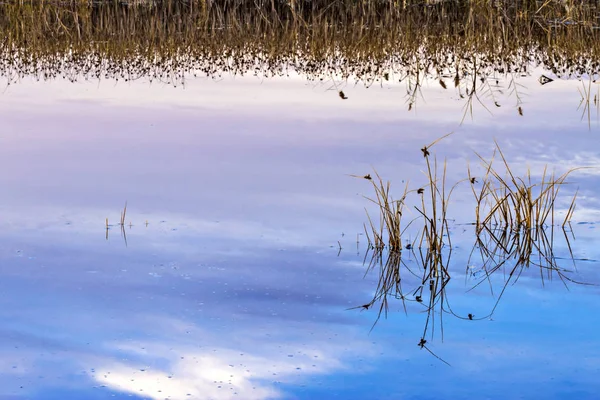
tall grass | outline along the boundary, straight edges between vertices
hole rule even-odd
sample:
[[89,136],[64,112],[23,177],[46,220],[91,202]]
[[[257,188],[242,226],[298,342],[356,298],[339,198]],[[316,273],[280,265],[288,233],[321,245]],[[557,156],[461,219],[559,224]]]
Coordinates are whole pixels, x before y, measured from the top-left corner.
[[559,76],[577,76],[599,73],[600,34],[597,18],[598,8],[595,2],[567,2],[549,1],[540,6],[539,2],[443,1],[439,2],[395,1],[262,1],[253,2],[229,0],[97,2],[81,1],[23,1],[0,4],[0,73],[15,80],[28,75],[47,80],[58,77],[72,80],[105,78],[130,81],[143,78],[182,86],[193,74],[218,77],[224,74],[274,76],[295,71],[313,80],[330,79],[333,74],[344,79],[355,78],[369,85],[388,80],[408,82],[409,107],[414,107],[419,89],[426,78],[435,78],[443,85],[452,80],[472,103],[490,95],[488,80],[501,75],[517,76],[529,72],[532,64],[541,64]]
[[[577,169],[572,169],[558,176],[548,171],[546,166],[539,181],[532,181],[530,169],[523,177],[516,176],[509,165],[501,149],[496,143],[495,155],[499,155],[501,162],[501,170],[496,169],[494,165],[494,158],[487,160],[477,154],[486,170],[479,189],[475,189],[473,180],[471,185],[476,202],[476,224],[478,233],[483,229],[490,226],[495,226],[516,231],[522,230],[530,233],[549,224],[555,225],[555,204],[560,188],[566,184],[568,176]],[[570,206],[562,222],[562,226],[566,225],[571,219],[575,205],[576,194],[572,199]]]
[[[425,173],[427,184],[423,187],[410,190],[408,180],[400,199],[396,200],[391,195],[390,181],[385,182],[376,171],[374,180],[370,174],[366,176],[372,185],[375,195],[370,201],[376,204],[379,211],[377,224],[367,211],[369,226],[365,225],[365,231],[372,255],[367,272],[378,271],[378,285],[371,301],[361,307],[367,309],[377,304],[379,309],[376,324],[382,315],[387,316],[390,297],[401,299],[406,310],[406,301],[413,301],[422,305],[425,309],[427,316],[420,346],[425,349],[427,333],[432,335],[437,325],[441,331],[443,337],[442,308],[444,303],[446,286],[450,280],[449,265],[451,252],[450,233],[447,215],[451,196],[456,184],[448,187],[446,183],[446,162],[439,166],[436,156],[431,154],[432,147],[447,135],[421,148],[427,169]],[[417,216],[403,224],[403,217],[409,210],[407,200],[410,196],[419,198],[413,207]],[[417,284],[407,292],[402,290],[403,273],[408,273]],[[414,222],[418,233],[412,242],[403,242],[404,233]],[[405,252],[409,252],[417,262],[411,269],[403,258]],[[439,315],[439,324],[436,325],[436,315]]]
[[[378,283],[372,299],[362,309],[379,308],[375,324],[388,313],[390,299],[400,299],[406,312],[408,300],[422,305],[427,315],[419,344],[423,348],[438,330],[443,338],[443,316],[449,314],[467,320],[488,318],[492,316],[509,283],[515,282],[524,270],[531,267],[538,268],[542,282],[556,276],[564,282],[577,282],[569,277],[569,271],[559,266],[554,252],[555,229],[561,229],[573,260],[573,256],[565,228],[569,225],[575,208],[576,194],[572,197],[564,216],[558,220],[556,204],[561,188],[568,183],[567,178],[575,169],[570,170],[558,176],[544,168],[536,181],[529,169],[524,176],[518,176],[511,167],[498,144],[491,158],[487,159],[477,153],[485,175],[477,178],[472,175],[471,168],[467,166],[467,177],[451,185],[447,183],[447,164],[439,164],[431,147],[445,136],[420,149],[424,158],[426,185],[412,190],[407,182],[399,200],[393,199],[390,181],[383,180],[379,174],[367,175],[375,194],[370,201],[376,204],[379,214],[377,219],[367,213],[368,223],[365,228],[371,254],[367,273],[377,272]],[[473,224],[476,240],[468,260],[468,265],[478,264],[486,276],[472,287],[488,282],[493,293],[491,276],[498,271],[505,271],[506,281],[497,294],[497,301],[486,316],[460,315],[453,310],[447,298],[446,288],[451,278],[451,263],[452,247],[449,220],[452,192],[459,184],[470,184],[475,203]],[[407,228],[412,225],[417,234],[413,242],[403,241]],[[407,221],[403,220],[412,203],[417,216]],[[410,288],[403,287],[403,282],[413,284]]]

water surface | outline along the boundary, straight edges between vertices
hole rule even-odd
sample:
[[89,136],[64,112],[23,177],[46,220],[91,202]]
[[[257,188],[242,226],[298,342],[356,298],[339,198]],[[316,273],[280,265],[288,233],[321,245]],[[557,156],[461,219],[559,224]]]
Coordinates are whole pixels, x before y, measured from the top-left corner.
[[[91,398],[327,398],[427,399],[444,398],[595,398],[600,361],[597,311],[598,287],[543,280],[533,268],[507,289],[492,318],[474,322],[444,315],[444,332],[428,338],[429,348],[451,365],[446,365],[418,346],[425,315],[421,306],[411,301],[405,315],[401,301],[392,302],[389,315],[372,329],[378,310],[346,310],[369,301],[376,287],[376,275],[365,275],[365,207],[374,213],[369,182],[349,176],[378,172],[400,192],[407,179],[417,188],[425,182],[422,146],[449,132],[455,133],[434,146],[435,157],[447,160],[449,181],[465,179],[467,162],[480,175],[476,152],[490,157],[496,139],[516,172],[540,177],[546,164],[560,172],[572,167],[592,167],[574,173],[557,204],[557,215],[563,215],[575,190],[579,190],[570,243],[578,270],[569,276],[590,283],[599,284],[596,224],[600,221],[598,202],[598,114],[593,105],[582,120],[578,80],[560,80],[541,86],[536,73],[521,80],[527,95],[523,117],[512,107],[477,108],[462,123],[464,99],[449,100],[435,79],[424,85],[424,100],[407,113],[404,85],[388,83],[379,87],[343,86],[349,100],[341,100],[328,83],[310,84],[298,77],[264,80],[256,78],[190,79],[184,89],[153,83],[39,81],[24,78],[1,95],[0,245],[1,397],[36,399]],[[452,252],[450,296],[456,312],[484,316],[497,300],[485,287],[467,293],[474,281],[464,276],[473,242],[473,205],[469,186],[463,185],[452,195]],[[572,270],[567,244],[557,240],[556,252]],[[118,224],[125,201],[127,206],[125,238]],[[505,277],[497,273],[492,284],[502,286]]]

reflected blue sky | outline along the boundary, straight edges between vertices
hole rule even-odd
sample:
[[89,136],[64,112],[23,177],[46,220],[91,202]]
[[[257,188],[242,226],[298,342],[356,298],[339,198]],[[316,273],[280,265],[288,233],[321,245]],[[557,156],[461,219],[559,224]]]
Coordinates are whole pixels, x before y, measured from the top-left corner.
[[[595,398],[600,361],[596,305],[600,291],[593,286],[564,285],[558,278],[541,284],[537,270],[526,271],[517,284],[508,288],[492,320],[466,321],[444,316],[444,341],[436,334],[429,347],[452,365],[445,365],[418,347],[425,315],[412,302],[405,316],[401,303],[392,303],[390,315],[370,331],[377,312],[346,309],[370,301],[377,277],[364,275],[364,208],[373,209],[363,196],[371,195],[368,182],[347,176],[377,171],[400,191],[407,179],[417,187],[424,181],[421,147],[450,131],[456,132],[435,147],[437,158],[448,160],[448,180],[465,179],[467,162],[477,171],[475,151],[490,156],[496,138],[517,174],[530,168],[535,176],[546,163],[560,172],[575,166],[594,167],[574,173],[565,194],[580,190],[571,243],[575,257],[589,259],[577,263],[577,278],[598,284],[598,143],[598,121],[581,121],[576,80],[542,87],[530,78],[525,116],[499,109],[491,116],[482,110],[460,127],[461,104],[442,101],[439,87],[425,88],[427,100],[413,113],[405,112],[401,86],[344,89],[350,99],[342,101],[324,86],[308,85],[300,79],[267,81],[229,78],[220,82],[193,81],[184,89],[159,86],[25,81],[8,89],[0,98],[0,186],[0,320],[0,398],[198,398],[215,399],[318,398],[392,399],[487,398]],[[496,301],[484,288],[466,293],[465,270],[473,239],[469,225],[474,215],[468,186],[459,186],[453,197],[452,307],[462,314],[482,315]],[[128,204],[126,245],[116,224],[125,200]],[[560,213],[569,206],[569,197],[558,201]],[[106,241],[104,225],[107,217],[111,227]],[[566,256],[565,244],[558,244],[557,253]]]

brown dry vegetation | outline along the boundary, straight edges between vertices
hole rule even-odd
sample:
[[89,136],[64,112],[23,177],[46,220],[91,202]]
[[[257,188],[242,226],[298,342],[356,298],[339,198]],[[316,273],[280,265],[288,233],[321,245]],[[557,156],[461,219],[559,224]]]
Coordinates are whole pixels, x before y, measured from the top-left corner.
[[[432,339],[436,330],[443,337],[443,319],[445,314],[468,320],[491,318],[508,285],[516,282],[526,269],[537,268],[542,282],[556,277],[563,282],[577,282],[571,278],[567,269],[559,264],[554,249],[556,241],[560,236],[566,245],[573,261],[568,232],[575,207],[575,194],[570,200],[570,205],[562,218],[558,219],[555,204],[572,170],[558,176],[545,170],[535,172],[542,177],[535,180],[529,170],[524,177],[516,176],[498,145],[489,160],[478,155],[485,175],[475,178],[467,165],[465,179],[450,185],[446,181],[446,164],[439,164],[432,148],[443,137],[420,149],[424,157],[426,184],[412,190],[407,182],[399,199],[393,199],[390,181],[383,180],[379,174],[365,176],[371,183],[375,196],[368,199],[377,205],[379,219],[367,214],[369,223],[364,227],[371,255],[366,272],[378,275],[378,283],[371,301],[358,308],[378,308],[377,320],[388,313],[390,299],[400,299],[405,310],[408,302],[416,302],[423,307],[426,318],[419,345],[426,349],[427,338]],[[452,243],[448,216],[453,188],[465,184],[471,187],[475,205],[472,225],[474,229],[475,242],[466,266],[477,265],[481,274],[472,288],[487,282],[492,295],[496,296],[496,302],[487,315],[459,314],[453,310],[447,297],[446,288],[457,268],[451,268]],[[500,289],[494,289],[492,276],[499,271],[505,279]],[[405,220],[413,207],[417,211],[416,218]],[[415,238],[408,242],[407,236]],[[468,266],[465,275],[470,274]]]
[[224,73],[241,74],[284,75],[293,70],[313,79],[327,79],[333,75],[343,78],[356,78],[368,85],[380,80],[409,80],[410,92],[416,95],[424,77],[435,77],[443,87],[463,85],[467,96],[473,97],[487,78],[527,73],[533,65],[542,64],[559,76],[576,76],[598,73],[600,49],[599,9],[596,2],[522,1],[499,2],[477,1],[316,1],[276,0],[252,2],[231,0],[138,2],[90,1],[23,1],[3,3],[0,7],[0,73],[13,79],[29,75],[44,79],[61,76],[73,80],[84,78],[108,78],[132,80],[144,77],[181,85],[189,75],[200,74],[214,77]]

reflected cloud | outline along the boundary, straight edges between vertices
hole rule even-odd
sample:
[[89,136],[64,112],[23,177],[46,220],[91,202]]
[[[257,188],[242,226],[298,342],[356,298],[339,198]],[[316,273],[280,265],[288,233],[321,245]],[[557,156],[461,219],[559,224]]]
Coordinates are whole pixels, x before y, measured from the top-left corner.
[[237,398],[252,399],[289,398],[290,394],[285,392],[284,385],[303,385],[320,375],[327,375],[354,368],[345,364],[345,359],[356,353],[367,358],[374,357],[376,353],[367,342],[344,335],[332,340],[322,325],[312,323],[279,325],[273,329],[265,326],[273,326],[271,321],[260,319],[252,321],[242,319],[221,335],[210,329],[203,329],[198,325],[173,318],[150,315],[135,319],[143,323],[137,327],[145,330],[147,335],[160,336],[160,340],[135,339],[127,342],[118,341],[104,344],[105,350],[119,356],[114,359],[98,359],[93,366],[93,377],[97,382],[115,390],[147,396],[154,399],[173,398],[224,399]]
[[[293,352],[283,360],[279,357],[257,356],[250,352],[235,351],[230,349],[214,348],[208,352],[202,352],[197,350],[173,347],[162,349],[150,343],[139,344],[149,351],[153,357],[162,357],[168,365],[165,369],[147,367],[143,364],[137,364],[117,362],[113,364],[103,365],[97,368],[95,378],[101,383],[120,391],[135,393],[143,393],[151,398],[162,399],[168,397],[178,399],[189,397],[201,399],[227,399],[234,398],[255,399],[284,398],[290,396],[276,386],[281,383],[300,382],[311,379],[316,374],[331,374],[343,367],[337,359],[330,359],[322,353],[300,354]],[[278,345],[273,343],[274,349]]]
[[[137,394],[141,394],[148,398],[157,399],[171,398],[176,399],[192,398],[201,399],[223,399],[242,398],[254,400],[258,399],[279,398],[283,395],[277,390],[262,385],[251,380],[249,372],[241,372],[217,358],[198,354],[190,354],[186,356],[196,361],[178,361],[172,368],[173,374],[177,377],[169,376],[164,372],[147,371],[143,369],[117,363],[109,366],[104,366],[99,368],[96,375],[99,382],[121,391]],[[245,364],[239,365],[253,365],[259,360],[252,360],[244,359]]]

